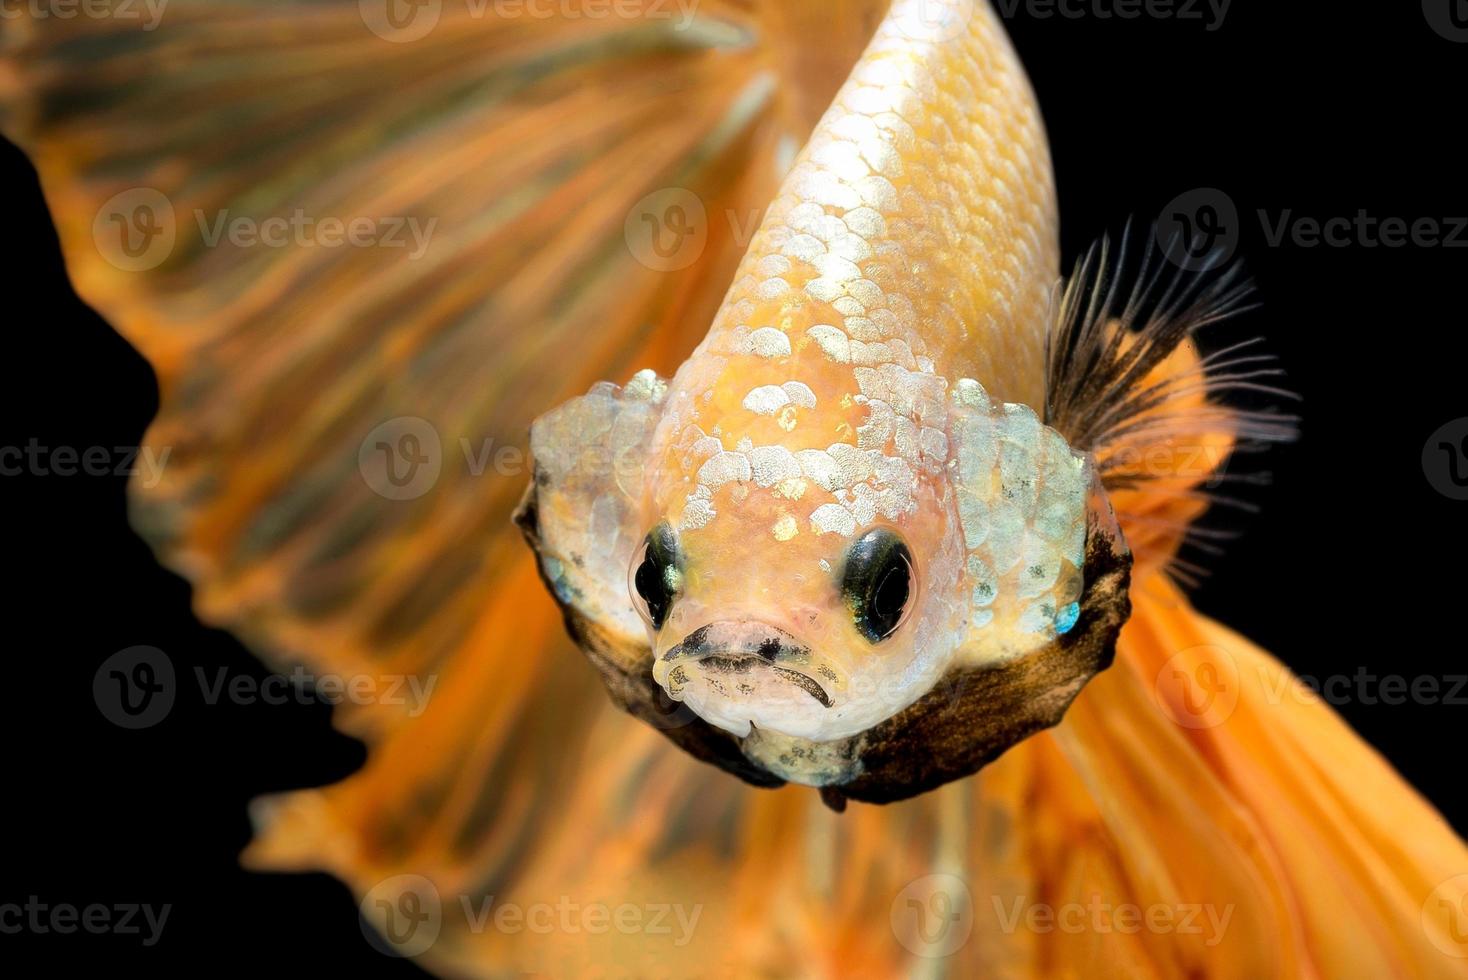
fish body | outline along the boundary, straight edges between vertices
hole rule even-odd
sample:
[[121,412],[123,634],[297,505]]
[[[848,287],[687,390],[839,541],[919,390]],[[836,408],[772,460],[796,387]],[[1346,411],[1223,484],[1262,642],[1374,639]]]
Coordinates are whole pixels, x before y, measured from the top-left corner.
[[[792,168],[758,230],[705,339],[669,382],[640,374],[624,397],[606,388],[538,422],[532,440],[543,498],[531,533],[561,597],[603,596],[589,613],[629,626],[631,609],[640,608],[649,641],[624,669],[650,678],[705,721],[739,739],[743,755],[781,777],[819,785],[846,784],[866,769],[858,737],[901,713],[954,671],[1010,663],[1067,635],[1081,617],[1088,527],[1121,552],[1093,464],[1042,421],[1050,299],[1058,274],[1053,183],[1043,129],[1028,82],[991,10],[969,3],[914,0],[895,4]],[[585,454],[588,418],[604,423],[619,463],[598,476],[599,454]],[[1080,671],[1064,679],[1070,696],[1079,688]]]

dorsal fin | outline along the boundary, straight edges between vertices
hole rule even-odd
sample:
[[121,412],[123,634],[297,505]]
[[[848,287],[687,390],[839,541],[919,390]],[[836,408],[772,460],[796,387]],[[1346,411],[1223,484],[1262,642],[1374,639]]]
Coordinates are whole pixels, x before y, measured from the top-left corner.
[[1252,408],[1239,404],[1239,395],[1279,402],[1296,397],[1277,383],[1283,372],[1255,337],[1228,344],[1206,355],[1200,353],[1197,335],[1251,308],[1252,292],[1239,263],[1226,264],[1216,252],[1197,262],[1172,262],[1154,234],[1136,246],[1129,225],[1116,248],[1104,237],[1079,259],[1071,276],[1056,290],[1046,353],[1045,420],[1078,449],[1093,453],[1101,480],[1112,498],[1117,518],[1139,562],[1170,565],[1177,572],[1176,551],[1223,481],[1240,477],[1223,471],[1232,454],[1295,438],[1297,418],[1274,407]]

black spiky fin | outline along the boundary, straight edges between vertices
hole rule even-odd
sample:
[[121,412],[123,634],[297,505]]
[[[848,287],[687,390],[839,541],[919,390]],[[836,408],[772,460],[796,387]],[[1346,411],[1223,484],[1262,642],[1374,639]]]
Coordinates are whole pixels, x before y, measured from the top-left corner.
[[[1277,385],[1282,370],[1256,337],[1223,344],[1208,354],[1200,350],[1199,334],[1257,306],[1241,265],[1215,253],[1195,262],[1173,262],[1151,234],[1145,245],[1134,249],[1129,225],[1116,248],[1104,237],[1079,260],[1071,277],[1058,288],[1046,353],[1047,377],[1045,419],[1076,448],[1092,454],[1121,526],[1139,564],[1163,565],[1185,581],[1202,570],[1176,554],[1184,543],[1207,545],[1211,531],[1193,524],[1210,503],[1231,501],[1218,490],[1226,483],[1258,477],[1225,471],[1233,455],[1294,438],[1297,419],[1273,404],[1296,396]],[[1264,400],[1263,408],[1245,403]]]

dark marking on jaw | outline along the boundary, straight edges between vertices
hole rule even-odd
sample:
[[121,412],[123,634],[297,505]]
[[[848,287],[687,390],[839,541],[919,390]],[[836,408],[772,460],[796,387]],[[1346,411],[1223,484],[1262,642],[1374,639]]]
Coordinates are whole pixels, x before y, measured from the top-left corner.
[[770,668],[779,675],[796,686],[802,689],[826,708],[832,707],[833,701],[821,685],[811,678],[799,672],[781,667],[775,666]]
[[712,644],[709,639],[711,624],[697,628],[688,634],[685,638],[662,655],[662,660],[671,661],[676,659],[707,660],[719,657],[726,659],[748,656],[756,656],[769,662],[808,664],[811,658],[810,648],[797,642],[794,637],[783,631],[775,631],[778,635],[766,636],[754,648],[740,646],[731,648]]
[[698,661],[699,666],[706,672],[716,672],[720,674],[740,674],[747,673],[755,663],[746,657],[732,657],[717,655],[709,655]]
[[710,685],[722,695],[725,691],[712,675],[744,675],[755,669],[766,669],[772,671],[784,680],[801,689],[826,708],[833,707],[833,700],[823,687],[814,679],[798,671],[769,663],[764,660],[746,656],[729,656],[711,655],[700,660],[699,665]]
[[686,636],[678,646],[685,655],[696,656],[706,651],[707,637],[710,627],[706,625],[698,628]]

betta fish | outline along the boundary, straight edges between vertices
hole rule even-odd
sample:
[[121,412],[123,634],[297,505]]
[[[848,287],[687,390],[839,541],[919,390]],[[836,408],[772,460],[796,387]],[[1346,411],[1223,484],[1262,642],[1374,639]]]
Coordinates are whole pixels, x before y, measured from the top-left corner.
[[[1266,425],[1263,419],[1173,408],[1184,378],[1150,375],[1192,328],[1227,311],[1229,290],[1181,287],[1135,331],[1076,290],[1054,304],[1055,219],[1042,127],[1020,68],[993,23],[961,24],[961,8],[898,8],[883,25],[790,169],[737,271],[708,335],[669,382],[643,371],[624,390],[605,385],[536,421],[531,442],[536,478],[519,517],[574,634],[634,715],[679,701],[694,715],[659,727],[679,744],[760,786],[792,781],[820,787],[828,802],[897,800],[971,773],[1017,740],[1056,720],[1092,673],[1109,663],[1127,608],[1128,553],[1105,493],[1106,459],[1145,414],[1165,438],[1197,437],[1198,421]],[[1068,334],[1052,323],[1050,306],[1069,311]]]
[[[159,376],[160,412],[145,442],[171,450],[160,478],[130,488],[133,525],[193,586],[199,616],[233,630],[272,662],[424,695],[344,704],[336,722],[372,746],[365,768],[338,785],[258,800],[249,867],[330,870],[358,893],[374,938],[446,975],[552,975],[1465,976],[1468,851],[1446,823],[1332,713],[1271,656],[1189,606],[1178,556],[1233,451],[1290,437],[1289,416],[1232,402],[1236,392],[1278,396],[1276,370],[1247,343],[1207,348],[1209,330],[1247,302],[1241,275],[1138,232],[1091,250],[1062,275],[1054,181],[1041,111],[996,13],[982,0],[708,0],[696,5],[174,1],[148,29],[123,17],[10,20],[0,60],[0,125],[35,161],[76,289],[149,359]],[[403,939],[395,908],[432,920],[431,933]]]

